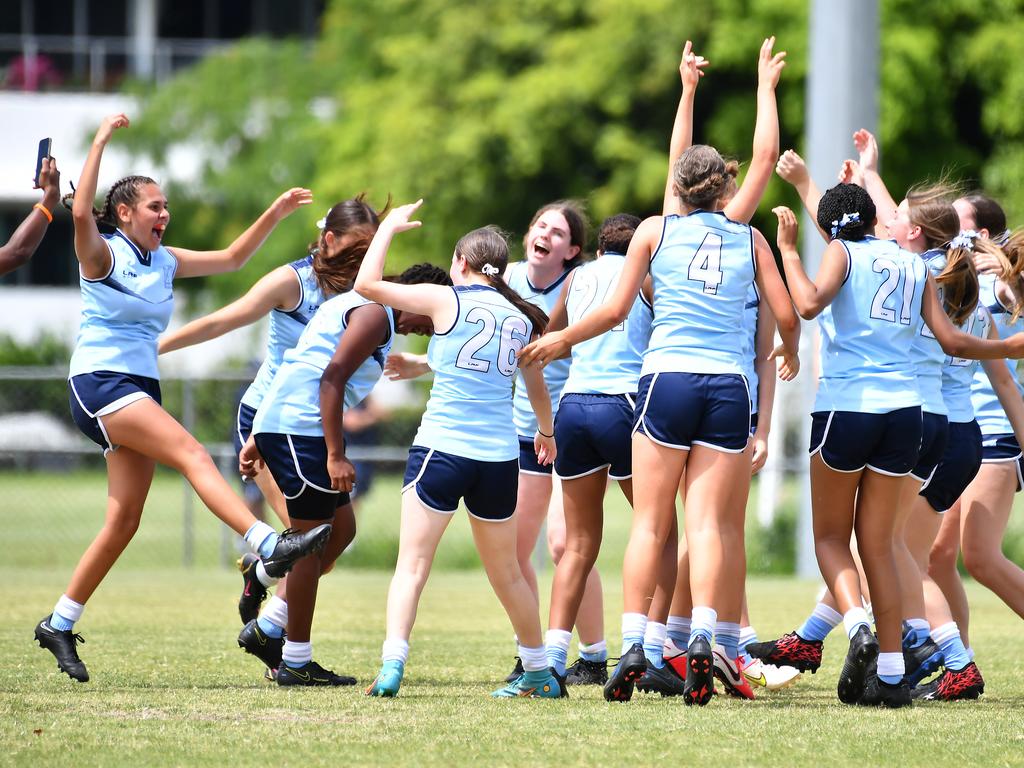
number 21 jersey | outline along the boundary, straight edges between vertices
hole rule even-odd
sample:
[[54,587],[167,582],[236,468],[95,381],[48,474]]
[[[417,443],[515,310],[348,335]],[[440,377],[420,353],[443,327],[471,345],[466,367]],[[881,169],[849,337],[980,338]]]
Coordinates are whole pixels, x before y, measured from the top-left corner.
[[444,333],[435,332],[429,343],[427,355],[429,366],[434,372],[434,381],[424,415],[413,444],[470,459],[494,462],[515,460],[519,455],[519,444],[512,417],[513,379],[518,369],[517,353],[528,343],[533,331],[531,322],[495,289],[482,285],[454,286],[458,309],[454,325]]
[[840,241],[847,254],[847,274],[833,302],[820,314],[821,348],[821,372],[814,411],[853,411],[867,413],[885,413],[922,404],[910,350],[921,327],[921,306],[928,270],[920,256],[900,248],[894,241],[868,237],[860,241]]

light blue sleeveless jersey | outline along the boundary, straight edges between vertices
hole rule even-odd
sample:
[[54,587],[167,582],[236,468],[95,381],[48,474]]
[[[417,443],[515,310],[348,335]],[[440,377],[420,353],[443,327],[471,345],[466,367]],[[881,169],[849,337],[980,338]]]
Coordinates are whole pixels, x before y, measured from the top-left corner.
[[[987,382],[987,377],[976,360],[946,356],[942,371],[942,393],[948,413],[948,420],[952,423],[970,422],[976,418],[972,401],[972,387],[974,376],[978,373]],[[981,339],[986,338],[992,321],[988,310],[980,302],[976,309],[960,329]]]
[[314,273],[312,256],[288,264],[294,272],[300,287],[300,298],[291,310],[273,309],[270,314],[266,355],[254,379],[241,398],[242,403],[254,409],[258,409],[283,359],[285,352],[295,346],[304,329],[325,298]]
[[[948,410],[943,397],[942,381],[944,364],[946,356],[938,342],[923,320],[918,320],[919,330],[911,347],[910,356],[916,372],[918,387],[922,400],[922,412],[940,415],[948,415]],[[923,252],[920,257],[932,276],[937,277],[946,266],[946,251],[939,249]]]
[[[284,353],[282,362],[254,418],[253,433],[275,433],[317,437],[323,435],[319,397],[320,380],[334,354],[347,326],[350,312],[359,307],[374,303],[351,290],[324,301],[303,330],[296,345]],[[391,347],[394,334],[394,321],[392,309],[384,306],[388,322],[387,338],[356,370],[345,385],[344,408],[349,409],[365,399],[382,375],[385,359]]]
[[102,279],[92,280],[80,276],[81,293],[83,307],[77,343],[71,358],[69,376],[101,371],[121,372],[158,379],[157,353],[158,337],[167,327],[173,310],[172,282],[177,268],[177,258],[163,245],[151,252],[143,252],[122,231],[118,230],[111,235],[102,236],[111,254],[111,270]]
[[869,237],[857,242],[840,241],[848,254],[847,278],[832,302],[820,315],[822,368],[814,411],[851,411],[867,413],[884,413],[921,404],[914,367],[908,355],[921,323],[921,303],[928,270],[918,255],[902,249],[893,241]]
[[413,444],[474,460],[494,462],[515,460],[519,455],[519,445],[513,421],[513,380],[518,369],[517,353],[528,343],[533,331],[531,322],[495,289],[481,285],[453,287],[458,304],[457,317],[452,327],[443,334],[435,332],[429,343],[427,355],[429,366],[434,372],[434,380],[427,406]]
[[[570,272],[566,272],[552,284],[543,289],[534,288],[527,276],[527,262],[521,261],[510,264],[505,273],[505,282],[526,301],[541,308],[549,317],[560,296],[562,285]],[[532,439],[537,429],[536,418],[524,387],[520,382],[515,389],[513,400],[513,417],[517,434]],[[544,367],[543,373],[551,399],[552,414],[557,413],[557,407],[570,367],[570,358],[553,361]]]
[[[650,336],[653,311],[640,292],[626,320],[605,333],[576,345],[572,349],[571,364],[568,377],[563,388],[563,393],[599,394],[636,394],[643,357]],[[583,264],[572,273],[566,300],[566,308],[569,325],[577,322],[593,309],[606,301],[616,289],[625,260],[624,254],[608,252],[593,262]]]
[[759,380],[756,365],[756,347],[757,325],[760,308],[760,297],[755,283],[751,283],[744,309],[743,319],[744,339],[745,344],[743,352],[745,365],[744,375],[747,379],[751,405],[751,415],[758,414],[758,390]]
[[679,372],[713,374],[745,374],[748,368],[745,356],[746,343],[743,321],[748,294],[755,277],[754,251],[751,226],[729,220],[722,212],[696,211],[686,216],[670,215],[664,217],[661,241],[652,255],[650,267],[654,290],[654,315],[650,341],[643,360],[642,375],[661,372]]
[[[975,371],[972,386],[971,397],[975,415],[983,435],[1008,434],[1014,432],[984,370],[979,365]],[[988,309],[999,336],[1003,338],[1024,330],[1024,318],[1010,324],[1010,313],[1002,304],[996,294],[996,279],[991,275],[979,275],[980,289],[978,301]],[[1024,390],[1021,386],[1016,374],[1016,361],[1004,361],[1019,390],[1024,397]]]

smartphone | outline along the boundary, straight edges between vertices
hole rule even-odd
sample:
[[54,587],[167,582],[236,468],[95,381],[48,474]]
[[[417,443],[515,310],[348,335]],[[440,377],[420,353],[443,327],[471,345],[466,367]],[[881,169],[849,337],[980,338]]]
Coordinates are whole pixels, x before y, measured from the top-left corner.
[[43,160],[50,156],[52,145],[52,138],[44,138],[39,142],[34,181],[35,188],[39,188],[39,182],[42,165]]

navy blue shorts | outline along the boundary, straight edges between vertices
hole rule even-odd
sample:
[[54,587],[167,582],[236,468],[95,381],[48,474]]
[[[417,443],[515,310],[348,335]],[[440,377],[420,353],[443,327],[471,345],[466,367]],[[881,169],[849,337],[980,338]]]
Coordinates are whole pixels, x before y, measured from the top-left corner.
[[236,454],[240,453],[242,448],[247,441],[251,434],[254,418],[257,410],[240,402],[238,406],[236,417],[236,426],[234,432],[233,440]]
[[1014,462],[1017,476],[1017,492],[1021,491],[1024,486],[1024,459],[1019,445],[1013,433],[994,435],[983,435],[982,442],[982,463],[991,463]]
[[911,476],[927,485],[935,470],[945,453],[949,436],[948,420],[946,416],[925,412],[922,415],[922,437],[918,461],[911,473]]
[[948,424],[948,439],[945,451],[929,482],[922,487],[920,493],[935,511],[941,513],[951,508],[977,474],[982,462],[982,437],[977,421],[955,422]]
[[68,379],[69,402],[72,416],[79,429],[94,442],[104,449],[104,453],[115,450],[117,446],[111,443],[99,418],[114,412],[136,401],[147,397],[151,398],[158,404],[162,403],[159,380],[153,378],[118,372],[99,371],[75,376]]
[[257,447],[266,465],[285,498],[290,518],[305,520],[324,520],[333,518],[337,508],[350,503],[349,494],[332,490],[330,478],[327,472],[327,448],[323,437],[316,437],[270,433],[259,433],[254,436]]
[[745,450],[750,434],[750,417],[751,405],[746,380],[739,374],[655,373],[643,376],[640,380],[635,412],[634,431],[645,435],[656,443],[667,447],[688,450],[694,445],[701,445],[729,453],[738,453]]
[[520,447],[519,466],[519,471],[529,474],[551,476],[553,469],[552,464],[542,465],[538,462],[534,446],[534,439],[521,436],[518,437]]
[[631,478],[631,437],[635,399],[629,395],[587,394],[572,393],[562,396],[554,425],[557,453],[554,465],[556,474],[562,479],[574,479],[607,469],[609,477],[616,480]]
[[759,413],[755,412],[750,415],[750,426],[749,433],[752,438],[755,433],[758,425],[758,414]]
[[464,499],[467,509],[472,516],[486,521],[503,521],[512,518],[516,506],[519,468],[518,461],[486,462],[457,456],[421,446],[413,445],[410,450],[404,480],[403,493],[414,489],[423,507],[439,513],[452,514],[457,510],[460,499]]
[[922,413],[919,405],[881,414],[844,411],[816,412],[812,414],[810,454],[820,453],[822,459],[829,468],[842,472],[855,472],[868,468],[883,474],[897,476],[908,475],[916,466],[921,448],[922,426]]

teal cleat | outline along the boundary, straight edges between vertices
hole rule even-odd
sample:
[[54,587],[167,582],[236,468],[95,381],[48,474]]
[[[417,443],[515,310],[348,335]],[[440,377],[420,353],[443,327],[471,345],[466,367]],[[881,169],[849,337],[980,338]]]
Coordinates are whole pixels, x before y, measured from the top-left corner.
[[491,694],[493,698],[544,698],[555,699],[569,696],[563,677],[559,677],[552,669],[526,672],[514,681]]
[[399,661],[388,661],[383,664],[380,672],[364,693],[369,696],[388,697],[394,697],[398,694],[404,674],[404,663]]

